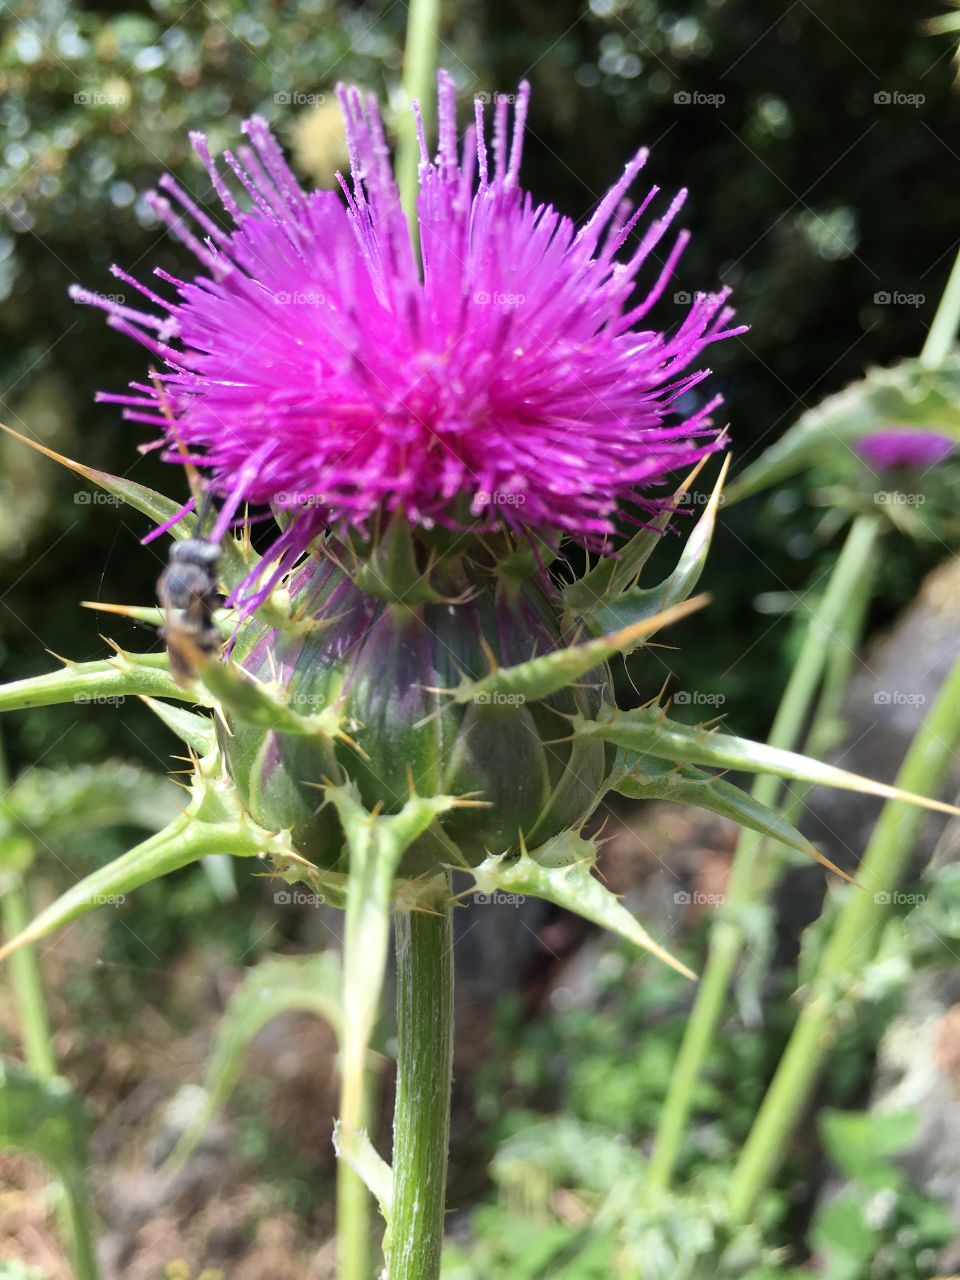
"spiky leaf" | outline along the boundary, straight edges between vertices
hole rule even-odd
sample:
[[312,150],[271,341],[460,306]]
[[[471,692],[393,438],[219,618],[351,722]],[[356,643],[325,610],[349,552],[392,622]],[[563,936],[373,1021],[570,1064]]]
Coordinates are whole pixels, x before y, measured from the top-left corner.
[[631,626],[653,618],[689,597],[700,579],[710,547],[729,463],[729,457],[725,460],[714,489],[703,513],[687,539],[675,569],[666,579],[656,586],[648,588],[633,587],[618,593],[610,592],[591,607],[581,607],[578,613],[594,636]]
[[755,774],[766,773],[796,781],[907,801],[932,810],[953,814],[960,813],[954,805],[913,794],[812,759],[803,755],[712,729],[670,721],[656,706],[627,711],[605,709],[595,722],[575,717],[574,733],[593,735],[639,755],[677,762],[739,770]]
[[531,852],[524,852],[514,858],[492,855],[470,872],[480,893],[489,896],[498,892],[539,897],[563,907],[598,925],[620,935],[692,980],[696,976],[651,936],[610,890],[593,873],[597,851],[595,843],[584,839],[576,832],[568,830]]
[[513,666],[498,669],[481,678],[473,680],[464,678],[453,692],[454,700],[462,704],[470,702],[536,702],[577,681],[618,654],[628,654],[637,647],[645,636],[697,610],[706,603],[708,597],[702,596],[673,606],[655,617],[645,619],[602,638],[567,647]]

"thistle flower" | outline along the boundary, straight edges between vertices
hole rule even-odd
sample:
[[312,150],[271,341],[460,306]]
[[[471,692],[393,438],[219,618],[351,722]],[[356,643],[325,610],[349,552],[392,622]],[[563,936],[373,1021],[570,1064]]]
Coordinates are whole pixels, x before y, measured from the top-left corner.
[[115,266],[114,275],[143,294],[153,309],[142,310],[75,288],[75,299],[103,307],[113,327],[134,337],[164,363],[156,385],[132,383],[133,394],[100,396],[125,406],[126,417],[161,428],[157,443],[169,461],[198,465],[221,504],[214,539],[246,508],[288,513],[266,559],[276,577],[325,527],[370,536],[394,513],[418,529],[556,531],[603,550],[623,507],[655,510],[664,478],[723,445],[709,417],[720,401],[716,395],[684,418],[677,406],[709,373],[697,365],[706,346],[732,332],[726,291],[696,295],[675,333],[668,335],[643,327],[688,240],[685,231],[675,236],[652,286],[638,301],[638,275],[669,230],[686,196],[682,191],[628,250],[628,241],[658,192],[654,186],[631,213],[624,198],[648,156],[641,149],[580,229],[548,205],[538,205],[518,186],[529,90],[521,85],[510,130],[506,98],[496,102],[490,149],[482,103],[458,151],[454,82],[442,72],[439,81],[439,149],[431,162],[420,124],[419,266],[395,185],[377,104],[354,89],[340,89],[353,181],[342,192],[303,192],[262,118],[243,125],[250,146],[222,157],[247,197],[244,211],[200,134],[191,138],[232,225],[224,229],[167,174],[150,198],[157,215],[197,256],[203,274],[185,281],[156,270],[175,295],[168,300]]
[[917,469],[927,469],[944,460],[953,451],[956,442],[949,436],[935,432],[893,428],[861,438],[856,444],[856,450],[869,466],[880,472],[891,470],[898,467],[909,467]]
[[[734,332],[726,292],[697,294],[672,335],[643,327],[688,240],[676,234],[647,293],[638,296],[638,275],[669,231],[686,195],[682,193],[627,247],[658,190],[654,187],[631,213],[625,197],[647,157],[640,150],[582,228],[523,193],[518,182],[529,90],[520,86],[511,129],[505,97],[496,102],[489,150],[482,103],[459,149],[453,81],[440,74],[438,155],[430,161],[420,117],[419,263],[399,197],[377,106],[354,89],[340,90],[352,179],[339,193],[302,191],[264,121],[254,117],[244,127],[250,146],[223,158],[246,197],[244,211],[201,135],[192,140],[233,227],[225,230],[169,176],[151,200],[159,216],[195,254],[204,273],[187,282],[158,271],[175,295],[167,301],[116,267],[118,277],[145,295],[157,314],[76,290],[77,300],[103,306],[113,326],[141,341],[166,366],[154,381],[102,399],[123,404],[128,417],[161,429],[157,445],[169,461],[199,467],[220,508],[209,536],[216,543],[246,510],[277,516],[275,541],[232,598],[240,607],[231,653],[237,663],[301,714],[330,709],[340,732],[325,737],[244,719],[243,709],[225,704],[218,725],[224,757],[251,815],[268,829],[289,829],[298,848],[329,869],[343,869],[343,831],[323,788],[326,779],[349,777],[369,811],[399,812],[409,795],[483,797],[468,819],[452,808],[406,856],[404,875],[456,858],[475,866],[491,849],[513,850],[578,827],[603,794],[613,755],[606,743],[569,734],[570,719],[597,715],[610,673],[593,666],[594,679],[536,693],[451,698],[451,686],[564,650],[582,635],[586,610],[568,611],[543,569],[542,547],[556,548],[563,534],[606,552],[619,514],[640,522],[666,502],[657,486],[724,443],[710,416],[720,398],[705,399],[684,418],[678,406],[709,373],[698,364],[707,345]],[[290,623],[263,619],[256,606],[284,578]]]

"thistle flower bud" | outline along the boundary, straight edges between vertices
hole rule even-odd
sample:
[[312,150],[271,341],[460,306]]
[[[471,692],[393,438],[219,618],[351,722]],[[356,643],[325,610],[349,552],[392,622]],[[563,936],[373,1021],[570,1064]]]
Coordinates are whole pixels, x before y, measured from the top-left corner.
[[509,580],[465,556],[445,560],[437,577],[444,593],[411,605],[367,592],[334,561],[309,558],[290,579],[291,622],[275,627],[254,616],[241,625],[232,655],[248,673],[283,689],[290,708],[305,715],[335,707],[343,735],[338,741],[232,724],[221,740],[232,773],[255,819],[270,829],[290,827],[295,845],[316,864],[337,870],[343,843],[336,814],[325,802],[323,783],[353,780],[367,809],[397,813],[411,794],[475,796],[483,806],[451,809],[408,853],[401,873],[414,876],[440,863],[477,865],[487,854],[515,851],[522,841],[534,845],[582,822],[602,791],[609,748],[590,738],[569,738],[569,716],[597,714],[605,671],[543,699],[528,702],[522,693],[479,693],[469,702],[457,703],[450,693],[462,678],[481,679],[495,666],[510,667],[564,646],[556,609],[539,577]]

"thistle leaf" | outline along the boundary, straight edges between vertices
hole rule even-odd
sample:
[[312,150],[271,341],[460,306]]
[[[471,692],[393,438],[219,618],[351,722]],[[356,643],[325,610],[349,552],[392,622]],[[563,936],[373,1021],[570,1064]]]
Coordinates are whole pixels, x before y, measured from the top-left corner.
[[149,696],[175,699],[181,701],[204,702],[203,698],[180,687],[169,673],[169,663],[165,653],[136,654],[119,651],[107,660],[79,663],[67,662],[62,670],[23,679],[0,686],[0,712],[63,704],[73,702],[79,704],[104,702],[128,696]]
[[373,549],[360,549],[361,560],[354,575],[355,584],[361,589],[374,596],[392,603],[412,607],[421,603],[438,601],[441,597],[431,586],[429,569],[425,571],[419,567],[410,523],[401,516],[395,516]]
[[[0,430],[70,470],[149,517],[159,525],[173,518],[183,506],[160,493],[136,482],[80,463],[40,443],[0,422]],[[184,518],[170,529],[173,536],[181,538],[191,537],[195,517],[188,513]]]
[[574,733],[595,736],[643,756],[651,756],[676,762],[771,774],[791,780],[910,802],[928,809],[951,814],[960,813],[960,809],[941,801],[913,794],[812,759],[797,753],[710,729],[672,722],[656,706],[627,711],[605,709],[597,720],[591,722],[580,716],[574,717]]
[[663,760],[620,751],[609,787],[620,794],[634,799],[671,801],[709,810],[799,851],[845,879],[851,878],[822,854],[790,823],[775,811],[725,779],[707,773],[691,765],[676,764]]
[[641,642],[643,637],[698,610],[708,602],[708,596],[702,595],[694,599],[674,605],[657,616],[644,619],[604,637],[554,651],[515,666],[498,669],[477,680],[463,678],[453,694],[454,700],[459,703],[511,700],[532,702],[540,700],[569,685],[599,667],[619,653],[630,654]]
[[709,551],[730,460],[729,454],[725,459],[718,479],[707,505],[688,538],[674,571],[659,585],[648,588],[633,587],[597,600],[592,607],[580,607],[578,614],[592,633],[599,636],[652,618],[689,597],[700,579]]
[[114,904],[138,887],[215,853],[243,857],[289,857],[293,852],[285,832],[271,833],[253,823],[246,814],[238,793],[225,774],[218,751],[197,764],[188,806],[174,821],[125,854],[80,880],[34,918],[24,930],[0,949],[0,962],[15,950],[92,911],[99,905]]
[[343,1014],[340,992],[340,963],[337,953],[330,951],[308,956],[276,956],[267,958],[248,970],[230,999],[220,1023],[204,1081],[205,1100],[199,1114],[181,1138],[168,1161],[168,1172],[173,1173],[183,1165],[195,1148],[218,1110],[225,1104],[241,1075],[247,1051],[265,1025],[282,1013],[293,1010],[312,1012],[325,1019],[340,1036]]
[[728,503],[738,501],[787,478],[845,445],[891,426],[908,427],[943,433],[960,441],[960,359],[952,357],[939,367],[929,368],[919,359],[909,359],[887,369],[876,369],[807,412],[752,464],[732,485],[727,496]]
[[538,897],[554,903],[625,938],[692,980],[697,976],[655,941],[612,892],[592,873],[596,860],[597,846],[573,831],[566,831],[531,852],[522,851],[519,857],[509,860],[504,855],[491,855],[471,871],[479,892],[491,895],[497,891]]
[[565,610],[572,615],[579,615],[594,608],[598,602],[632,586],[667,528],[671,517],[683,502],[685,495],[707,462],[703,458],[684,480],[661,511],[614,555],[602,558],[594,568],[563,589]]

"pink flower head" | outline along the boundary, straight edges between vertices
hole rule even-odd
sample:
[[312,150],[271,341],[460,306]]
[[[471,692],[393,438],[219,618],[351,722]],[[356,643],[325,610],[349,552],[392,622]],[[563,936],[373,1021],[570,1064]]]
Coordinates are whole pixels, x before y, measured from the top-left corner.
[[529,89],[521,84],[510,129],[506,97],[496,101],[489,147],[482,103],[458,148],[454,83],[439,76],[439,146],[431,161],[416,107],[421,153],[418,211],[421,271],[398,195],[377,104],[353,88],[340,90],[353,181],[342,192],[303,192],[262,118],[243,125],[250,146],[222,156],[230,173],[222,173],[200,134],[191,138],[228,217],[220,224],[166,174],[150,198],[158,215],[197,257],[201,271],[190,281],[155,271],[174,293],[167,299],[115,267],[114,274],[145,296],[152,309],[136,309],[75,288],[75,299],[104,307],[112,326],[136,338],[165,365],[155,383],[132,383],[133,394],[100,397],[126,406],[126,417],[158,427],[165,459],[198,465],[221,504],[214,537],[249,508],[291,512],[269,558],[277,571],[325,528],[372,530],[374,518],[400,513],[413,524],[485,531],[506,526],[563,532],[602,547],[624,505],[656,509],[655,486],[724,443],[710,418],[719,396],[682,415],[679,402],[710,372],[697,366],[705,346],[732,333],[726,291],[696,295],[674,333],[666,335],[643,325],[668,283],[688,236],[680,231],[662,256],[653,286],[638,293],[638,273],[657,250],[685,199],[685,191],[631,240],[657,189],[631,211],[624,198],[648,155],[641,149],[580,229],[548,205],[537,205],[518,185]]
[[900,467],[926,469],[939,463],[953,451],[956,443],[952,438],[941,433],[905,428],[892,428],[860,438],[856,443],[856,450],[869,466],[879,472]]

